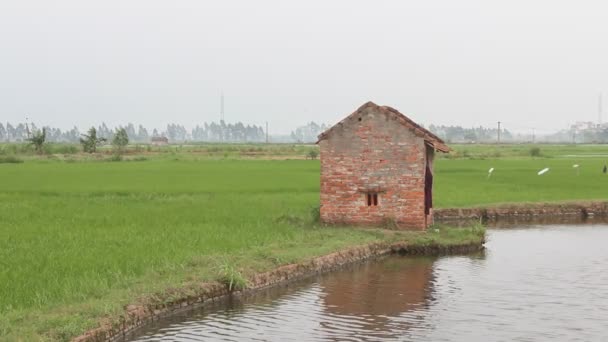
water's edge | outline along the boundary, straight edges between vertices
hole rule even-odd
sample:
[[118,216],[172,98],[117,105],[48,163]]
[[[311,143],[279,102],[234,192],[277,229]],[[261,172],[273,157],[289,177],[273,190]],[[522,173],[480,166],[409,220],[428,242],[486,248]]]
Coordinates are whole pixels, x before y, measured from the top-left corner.
[[484,342],[491,336],[490,340],[590,341],[603,340],[608,333],[603,313],[608,312],[608,273],[603,270],[608,262],[608,220],[590,220],[553,224],[521,224],[487,229],[485,249],[471,254],[434,257],[401,256],[389,255],[350,265],[316,276],[271,287],[248,295],[233,297],[190,311],[174,315],[153,323],[129,337],[127,341],[147,342],[170,341],[283,341],[287,340],[302,341],[461,341]]
[[569,201],[567,202],[533,203],[520,203],[489,206],[484,206],[468,208],[454,208],[434,209],[433,214],[435,222],[448,223],[453,221],[472,220],[476,220],[484,222],[489,222],[507,219],[532,220],[539,218],[563,218],[586,219],[596,217],[608,217],[608,201]]
[[[483,240],[478,244],[471,244],[452,246],[442,246],[412,247],[405,243],[375,243],[350,248],[301,263],[282,266],[274,270],[256,275],[249,281],[250,287],[244,291],[230,292],[225,285],[217,282],[203,283],[180,293],[172,293],[172,300],[164,304],[146,306],[134,304],[126,306],[119,323],[103,322],[100,327],[90,330],[72,340],[82,342],[116,341],[122,339],[149,324],[160,319],[223,299],[230,295],[242,295],[273,286],[332,271],[343,266],[360,262],[394,253],[417,255],[433,255],[467,253],[483,249]],[[564,218],[583,219],[608,216],[608,201],[579,201],[578,202],[510,204],[498,206],[467,208],[454,208],[438,209],[434,211],[435,221],[443,223],[476,220],[488,222],[510,219],[532,220],[544,217],[557,219]]]
[[149,324],[172,315],[199,308],[204,305],[222,300],[229,296],[240,296],[271,287],[329,272],[345,266],[383,257],[390,254],[413,255],[425,255],[429,256],[470,253],[482,250],[485,241],[481,240],[477,243],[447,246],[440,245],[418,246],[411,246],[407,242],[387,243],[373,243],[362,246],[353,247],[300,263],[281,266],[271,271],[258,274],[249,279],[249,287],[242,291],[229,292],[225,285],[218,282],[201,283],[194,289],[190,288],[182,293],[172,293],[172,300],[162,305],[147,306],[134,304],[126,306],[125,311],[118,323],[105,322],[98,328],[90,330],[72,341],[84,342],[119,341],[141,329]]

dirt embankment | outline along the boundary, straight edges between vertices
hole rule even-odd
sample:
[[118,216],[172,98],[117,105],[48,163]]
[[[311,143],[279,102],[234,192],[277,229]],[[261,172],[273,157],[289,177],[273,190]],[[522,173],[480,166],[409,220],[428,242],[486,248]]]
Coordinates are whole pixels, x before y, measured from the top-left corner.
[[[254,291],[267,287],[330,271],[346,265],[394,253],[417,255],[434,255],[464,253],[482,250],[484,241],[482,240],[477,243],[445,246],[437,245],[413,246],[407,243],[374,243],[363,246],[354,247],[300,263],[282,266],[268,272],[258,274],[250,278],[247,292]],[[170,315],[210,302],[219,300],[231,294],[225,285],[218,282],[194,284],[187,288],[173,290],[163,294],[165,300],[157,301],[164,304],[132,304],[125,307],[125,311],[118,321],[114,322],[106,321],[98,328],[89,331],[73,340],[79,342],[92,342],[117,340],[144,325]],[[242,292],[233,292],[237,295]]]
[[443,222],[455,220],[473,220],[494,221],[502,219],[517,218],[566,217],[577,217],[583,219],[591,217],[608,216],[608,201],[581,201],[579,202],[549,203],[532,203],[512,204],[495,206],[468,208],[438,209],[434,210],[434,219],[438,222]]

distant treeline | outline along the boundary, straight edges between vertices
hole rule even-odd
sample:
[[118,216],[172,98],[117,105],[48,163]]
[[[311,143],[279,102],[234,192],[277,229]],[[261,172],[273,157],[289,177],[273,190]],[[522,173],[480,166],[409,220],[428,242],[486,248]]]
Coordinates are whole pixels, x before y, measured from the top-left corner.
[[[166,137],[171,142],[266,142],[266,132],[262,126],[248,125],[238,122],[233,124],[222,121],[218,123],[214,122],[198,125],[190,131],[182,125],[176,124],[168,124],[164,130],[155,129],[149,130],[143,126],[130,123],[121,127],[125,128],[130,142],[139,143],[148,143],[152,137]],[[78,143],[81,135],[87,131],[80,131],[77,127],[67,130],[45,126],[40,128],[33,123],[27,124],[23,123],[15,124],[8,123],[4,124],[0,123],[0,142],[24,142],[32,132],[38,131],[44,128],[46,132],[46,141],[51,142]],[[269,141],[278,142],[297,142],[304,143],[315,142],[318,135],[328,128],[327,124],[319,124],[312,122],[297,128],[288,136],[271,136]],[[103,123],[96,128],[98,137],[111,141],[117,128],[112,128]]]
[[[166,137],[172,143],[195,142],[266,142],[266,133],[264,127],[255,125],[246,125],[241,122],[231,123],[221,121],[198,125],[190,130],[179,124],[169,124],[163,130],[155,129],[149,130],[141,125],[130,124],[121,127],[125,128],[130,142],[137,143],[149,143],[152,137]],[[427,128],[447,142],[452,143],[497,142],[497,128],[474,127],[466,128],[459,126],[431,125]],[[536,141],[590,143],[608,143],[608,126],[604,125],[585,129],[570,129],[536,138]],[[270,142],[299,143],[315,143],[319,134],[331,127],[326,124],[311,121],[305,125],[299,126],[288,135],[273,135],[269,137]],[[33,123],[5,124],[0,123],[0,142],[23,142],[27,140],[28,134],[43,128],[37,126]],[[66,130],[46,126],[46,141],[55,142],[78,143],[82,133],[86,133],[87,127],[83,132],[76,127]],[[506,129],[502,129],[500,136],[502,142],[525,142],[535,140],[532,135],[515,134]],[[113,137],[117,127],[112,128],[103,123],[97,128],[97,135],[110,141]]]
[[316,142],[319,135],[330,127],[329,125],[323,124],[320,125],[314,122],[309,122],[307,125],[296,128],[296,130],[292,131],[290,135],[291,139],[295,142],[305,143]]
[[608,126],[603,125],[598,127],[579,129],[572,128],[568,130],[563,130],[551,135],[547,136],[545,140],[549,142],[559,142],[582,143],[608,143]]
[[[451,142],[455,143],[462,142],[495,142],[497,138],[497,129],[480,127],[472,128],[464,128],[459,126],[430,125],[428,129],[447,142]],[[320,125],[314,122],[311,122],[306,125],[299,127],[290,134],[291,141],[298,142],[308,143],[317,141],[319,135],[331,126],[324,124]],[[512,141],[515,139],[512,133],[505,129],[501,129],[501,141]]]
[[[460,126],[429,125],[429,130],[447,142],[455,143],[462,142],[470,143],[475,142],[496,142],[498,137],[498,129],[496,128],[475,127],[471,128],[464,128]],[[513,141],[514,137],[512,133],[505,129],[501,129],[500,136],[501,141]]]
[[[205,123],[201,126],[197,125],[194,129],[189,131],[184,126],[176,124],[170,124],[163,130],[154,129],[150,131],[141,125],[136,126],[130,123],[124,127],[131,142],[145,143],[150,141],[151,137],[167,137],[170,142],[202,141],[209,142],[265,142],[266,134],[262,126],[246,125],[240,122],[233,124],[226,124],[223,120],[218,123]],[[76,127],[69,130],[63,130],[51,127],[37,127],[34,123],[26,124],[22,123],[15,125],[8,123],[4,125],[0,122],[0,142],[24,142],[31,133],[42,129],[46,130],[46,140],[50,142],[61,142],[78,143],[82,132]],[[111,141],[116,130],[103,123],[97,128],[97,136]]]

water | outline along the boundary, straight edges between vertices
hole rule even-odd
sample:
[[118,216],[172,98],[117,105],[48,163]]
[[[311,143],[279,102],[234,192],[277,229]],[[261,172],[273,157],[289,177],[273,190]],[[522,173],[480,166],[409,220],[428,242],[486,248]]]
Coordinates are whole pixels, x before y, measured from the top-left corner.
[[490,230],[486,252],[474,255],[430,258],[392,257],[321,276],[302,282],[269,290],[241,300],[234,299],[220,306],[203,309],[156,324],[132,340],[141,341],[396,341],[608,341],[608,224],[571,226],[557,225],[539,227]]

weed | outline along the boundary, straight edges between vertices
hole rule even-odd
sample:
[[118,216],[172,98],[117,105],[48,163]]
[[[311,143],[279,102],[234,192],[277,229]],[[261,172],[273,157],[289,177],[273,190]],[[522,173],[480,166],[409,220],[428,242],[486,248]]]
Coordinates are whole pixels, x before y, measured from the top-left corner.
[[122,155],[118,153],[113,153],[111,157],[107,158],[107,161],[114,162],[119,162],[123,160],[123,159]]
[[0,164],[3,163],[23,163],[23,160],[18,158],[15,156],[2,156],[4,157],[0,157]]
[[398,230],[401,228],[400,227],[397,221],[394,217],[386,217],[383,219],[382,226],[384,229],[393,230]]
[[313,224],[315,224],[320,223],[321,219],[320,214],[320,207],[318,204],[317,206],[313,206],[310,211],[311,219]]
[[532,147],[529,152],[531,157],[537,157],[541,156],[541,149],[538,147]]
[[248,281],[237,269],[234,265],[228,262],[224,261],[219,267],[219,281],[225,285],[230,292],[237,290],[245,289],[248,285]]

